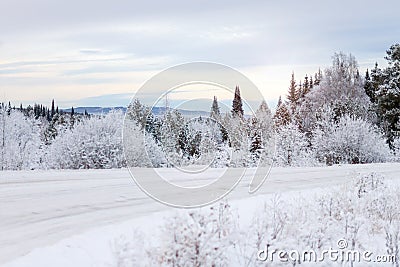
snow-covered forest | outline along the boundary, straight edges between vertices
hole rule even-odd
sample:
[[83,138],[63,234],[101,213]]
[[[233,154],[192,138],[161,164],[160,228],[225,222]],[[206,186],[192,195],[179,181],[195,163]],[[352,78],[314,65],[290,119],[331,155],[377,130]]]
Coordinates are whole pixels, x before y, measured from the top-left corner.
[[[360,72],[355,56],[338,53],[333,56],[332,65],[314,75],[306,76],[303,81],[297,83],[293,73],[286,98],[279,101],[274,114],[263,101],[253,116],[244,115],[240,93],[240,85],[236,88],[230,113],[222,114],[219,109],[218,100],[214,98],[209,117],[192,119],[185,117],[177,110],[171,109],[161,116],[152,116],[150,108],[135,100],[129,105],[126,116],[129,120],[134,122],[125,126],[135,138],[130,138],[130,150],[126,151],[129,166],[142,167],[167,167],[174,165],[207,164],[211,162],[214,167],[229,166],[238,167],[255,166],[262,155],[270,155],[272,137],[276,142],[275,164],[281,166],[303,166],[400,161],[400,44],[395,44],[387,52],[387,67],[381,69],[377,64],[363,76]],[[38,105],[15,108],[9,103],[0,105],[1,170],[119,168],[127,165],[123,149],[124,114],[120,111],[114,111],[101,115],[78,114],[59,110],[53,103],[51,109]],[[143,160],[144,156],[150,160]]]

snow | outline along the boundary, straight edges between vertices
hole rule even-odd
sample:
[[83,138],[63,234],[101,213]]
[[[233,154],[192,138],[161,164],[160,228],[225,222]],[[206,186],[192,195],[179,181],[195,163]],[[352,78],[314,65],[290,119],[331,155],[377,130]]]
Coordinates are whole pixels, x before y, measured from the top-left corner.
[[[0,244],[1,250],[0,263],[9,266],[110,266],[112,258],[112,241],[121,236],[134,235],[134,229],[139,230],[149,236],[153,236],[159,229],[163,222],[162,218],[170,216],[176,209],[165,206],[149,198],[137,188],[126,169],[106,170],[30,171],[6,171],[1,173],[0,182]],[[373,171],[381,173],[388,179],[392,179],[398,182],[400,177],[400,163],[386,163],[382,164],[349,165],[324,167],[273,168],[270,177],[255,196],[247,194],[250,177],[245,177],[229,197],[232,207],[237,208],[242,220],[249,220],[266,193],[270,199],[274,193],[281,193],[288,198],[295,191],[302,191],[306,196],[310,192],[319,192],[321,188],[326,188],[345,183],[355,173],[368,173]],[[170,175],[172,181],[181,181],[171,169],[157,169],[166,176]],[[213,177],[203,177],[203,182]],[[195,183],[195,181],[185,181],[189,183]]]

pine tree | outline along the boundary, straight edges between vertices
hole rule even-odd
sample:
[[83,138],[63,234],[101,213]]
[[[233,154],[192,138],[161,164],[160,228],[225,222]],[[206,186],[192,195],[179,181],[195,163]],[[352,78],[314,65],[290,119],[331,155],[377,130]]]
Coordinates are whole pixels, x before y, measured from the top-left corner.
[[250,136],[250,142],[251,140],[250,148],[250,152],[254,155],[255,155],[259,154],[261,149],[263,148],[262,143],[262,134],[260,129],[258,129],[257,125],[259,124],[258,119],[257,117],[253,117],[251,122],[252,126],[252,130]]
[[381,85],[384,83],[382,70],[378,67],[378,63],[375,63],[375,67],[371,70],[371,74],[370,75],[368,69],[367,69],[365,77],[364,89],[366,93],[370,99],[371,102],[375,104],[377,103],[377,95],[380,84]]
[[12,107],[11,109],[11,105],[10,100],[8,103],[7,114],[10,115],[11,111]]
[[294,76],[294,72],[292,72],[291,80],[290,83],[288,91],[287,98],[292,109],[293,111],[297,103],[298,99],[298,94],[297,87]]
[[278,109],[282,104],[282,100],[280,95],[277,103],[276,111],[277,109],[278,111]]
[[385,58],[388,62],[388,66],[382,73],[382,82],[377,91],[378,113],[380,113],[383,129],[384,129],[391,149],[394,149],[393,144],[396,137],[400,136],[400,44],[395,44],[390,47]]
[[365,81],[364,88],[366,93],[370,99],[373,104],[375,101],[375,93],[373,89],[371,79],[369,74],[369,70],[367,68],[365,76]]
[[320,67],[317,73],[315,73],[314,86],[315,86],[319,85],[322,79],[322,75],[323,76]]
[[234,117],[238,117],[243,118],[244,113],[242,100],[241,98],[239,86],[236,86],[235,91],[235,93],[232,105],[232,114]]
[[70,122],[70,128],[72,129],[74,127],[75,121],[75,112],[73,107],[71,107]]
[[276,128],[280,128],[282,126],[289,124],[291,120],[290,112],[285,103],[282,103],[278,108],[273,118]]
[[211,109],[210,116],[212,119],[219,120],[220,118],[220,111],[218,103],[217,98],[215,95],[214,97]]
[[51,117],[52,119],[55,114],[55,106],[54,99],[52,100],[51,109]]
[[[253,161],[259,158],[264,149],[268,150],[270,138],[273,136],[273,124],[272,115],[270,110],[266,102],[262,101],[254,116],[251,121],[250,138],[250,151],[253,157]],[[269,151],[263,151],[267,153]]]
[[146,128],[146,124],[148,123],[147,117],[150,116],[151,112],[150,108],[146,106],[139,101],[139,99],[134,99],[134,100],[129,106],[127,112],[128,117],[136,122],[141,128],[142,129]]
[[308,77],[306,74],[303,86],[302,97],[304,97],[310,90],[310,83],[308,79]]

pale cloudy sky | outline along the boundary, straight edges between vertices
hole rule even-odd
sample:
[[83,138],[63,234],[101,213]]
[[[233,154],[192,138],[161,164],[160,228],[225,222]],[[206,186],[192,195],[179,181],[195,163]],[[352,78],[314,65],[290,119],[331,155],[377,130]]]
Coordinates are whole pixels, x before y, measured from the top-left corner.
[[61,1],[53,0],[0,0],[0,99],[10,100],[16,105],[38,103],[48,104],[54,98],[61,107],[89,105],[94,106],[116,106],[128,104],[130,98],[142,83],[158,72],[170,66],[191,61],[209,61],[229,65],[244,73],[258,86],[270,104],[286,92],[292,69],[298,79],[329,65],[334,52],[341,51],[355,55],[363,71],[368,67],[372,67],[375,61],[384,64],[385,51],[391,45],[400,41],[400,1],[392,1],[233,1],[143,1],[121,0],[112,1],[78,0]]

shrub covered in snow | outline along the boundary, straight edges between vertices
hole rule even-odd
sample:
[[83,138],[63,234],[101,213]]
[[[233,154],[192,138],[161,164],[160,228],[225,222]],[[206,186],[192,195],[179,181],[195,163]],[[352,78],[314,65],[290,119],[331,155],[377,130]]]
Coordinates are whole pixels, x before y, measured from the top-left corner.
[[[372,259],[376,255],[392,255],[396,257],[393,265],[398,266],[400,253],[400,208],[398,204],[400,200],[400,188],[391,186],[379,173],[369,173],[367,174],[356,174],[350,182],[312,195],[308,193],[289,197],[275,196],[271,197],[257,208],[252,220],[241,223],[240,215],[231,210],[230,206],[225,202],[207,209],[183,211],[166,221],[153,242],[147,243],[143,248],[143,243],[137,244],[138,248],[143,249],[148,253],[146,258],[141,260],[141,266],[297,266],[314,266],[313,255],[309,254],[305,260],[300,252],[312,251],[321,256],[325,249],[338,249],[338,240],[346,240],[346,250],[363,252],[367,250],[373,252]],[[121,253],[116,254],[116,262],[135,262],[138,256],[129,249],[134,247],[135,242],[143,242],[134,237],[128,245],[124,243],[120,247]],[[258,252],[266,249],[270,251],[287,251],[281,263],[276,253],[274,262],[264,254],[260,256]],[[326,255],[324,262],[318,262],[327,266],[343,266],[344,262],[338,261],[330,261]],[[288,254],[295,250],[300,254]],[[353,264],[350,257],[349,266]]]
[[122,144],[122,123],[123,114],[118,111],[113,111],[103,116],[94,116],[83,119],[75,124],[74,128],[58,134],[49,147],[47,160],[49,168],[64,169],[77,169],[100,168],[118,168],[124,166],[124,158]]
[[360,163],[383,162],[389,159],[390,153],[389,149],[385,142],[383,136],[375,126],[368,122],[360,118],[356,118],[346,115],[340,119],[338,123],[329,122],[321,123],[319,128],[315,130],[313,134],[312,145],[319,160],[328,164],[349,163]]
[[300,166],[315,165],[316,161],[313,156],[313,152],[308,142],[305,134],[299,130],[298,126],[291,122],[291,123],[281,126],[278,131],[276,141],[276,161],[279,166]]

